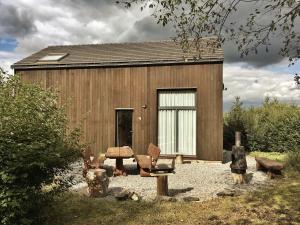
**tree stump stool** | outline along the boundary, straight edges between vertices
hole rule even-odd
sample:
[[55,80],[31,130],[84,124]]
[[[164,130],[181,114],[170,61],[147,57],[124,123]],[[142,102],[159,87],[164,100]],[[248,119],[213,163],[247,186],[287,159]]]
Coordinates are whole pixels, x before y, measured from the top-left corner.
[[109,180],[106,174],[106,170],[102,169],[91,169],[87,171],[86,177],[86,181],[88,185],[88,189],[87,189],[89,197],[102,197],[107,195],[108,190]]

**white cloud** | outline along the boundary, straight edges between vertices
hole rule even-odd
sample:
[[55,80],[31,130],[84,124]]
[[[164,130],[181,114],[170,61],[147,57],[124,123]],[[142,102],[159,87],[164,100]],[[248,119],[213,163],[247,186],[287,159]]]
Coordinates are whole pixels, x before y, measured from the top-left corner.
[[[150,16],[150,10],[140,12],[140,6],[135,6],[129,10],[114,4],[114,1],[108,0],[66,0],[62,1],[48,0],[22,0],[6,1],[0,0],[0,6],[6,5],[11,12],[19,12],[17,19],[13,18],[13,14],[5,14],[11,22],[10,26],[1,20],[0,23],[0,28],[5,29],[11,33],[3,35],[9,35],[16,34],[13,36],[19,44],[14,52],[0,52],[0,65],[5,67],[5,69],[9,69],[10,65],[22,58],[50,45],[76,44],[114,42],[119,42],[135,40],[166,39],[173,35],[170,27],[161,28]],[[224,103],[227,108],[234,99],[235,96],[240,96],[248,104],[257,104],[261,102],[266,95],[277,97],[281,100],[286,101],[294,100],[299,102],[300,96],[299,90],[293,88],[294,86],[293,77],[287,73],[277,73],[273,72],[269,69],[263,68],[257,69],[238,64],[225,64],[224,69],[224,82],[228,90],[224,92]],[[230,54],[236,50],[232,46],[225,48],[226,54],[226,59],[235,58]],[[13,26],[14,22],[20,25],[20,21],[26,22],[20,34],[18,26]],[[255,59],[243,58],[246,63]],[[282,67],[282,64],[278,64],[277,67]],[[0,37],[4,34],[0,33]]]
[[8,52],[0,51],[0,66],[6,71],[10,71],[8,72],[12,73],[12,69],[11,71],[10,67],[12,63],[12,62],[16,62],[18,60],[23,56],[12,52]]
[[275,97],[282,101],[289,102],[293,102],[300,105],[300,89],[297,89],[292,75],[287,73],[278,73],[267,70],[263,68],[258,68],[250,67],[246,68],[239,64],[224,64],[224,84],[228,91],[224,91],[223,96],[225,110],[228,110],[228,108],[234,100],[235,96],[240,96],[242,101],[244,101],[246,105],[256,105],[262,103],[263,99],[268,96],[271,97]]

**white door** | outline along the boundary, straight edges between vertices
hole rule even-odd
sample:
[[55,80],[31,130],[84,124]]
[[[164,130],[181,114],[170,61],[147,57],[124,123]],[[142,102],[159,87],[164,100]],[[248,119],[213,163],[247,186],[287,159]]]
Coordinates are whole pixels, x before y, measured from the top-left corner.
[[189,90],[166,90],[158,92],[158,144],[161,150],[161,154],[171,154],[196,155],[196,111],[195,98],[196,92]]

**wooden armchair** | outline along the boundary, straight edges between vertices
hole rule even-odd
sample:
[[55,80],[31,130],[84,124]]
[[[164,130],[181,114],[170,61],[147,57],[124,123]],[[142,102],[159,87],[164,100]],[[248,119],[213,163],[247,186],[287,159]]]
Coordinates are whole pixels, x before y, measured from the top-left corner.
[[149,177],[150,175],[150,173],[160,171],[168,172],[172,172],[174,169],[174,159],[171,167],[167,165],[164,164],[158,165],[157,162],[160,155],[160,149],[156,146],[150,142],[147,152],[148,155],[135,155],[135,158],[137,162],[138,168],[140,172],[140,176],[145,177]]

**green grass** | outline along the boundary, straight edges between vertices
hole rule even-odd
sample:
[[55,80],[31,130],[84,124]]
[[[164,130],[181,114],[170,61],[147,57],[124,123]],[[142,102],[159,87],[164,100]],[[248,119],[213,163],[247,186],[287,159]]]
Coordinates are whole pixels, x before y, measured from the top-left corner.
[[161,203],[147,202],[135,202],[131,201],[119,202],[100,199],[94,199],[74,194],[66,194],[58,199],[50,206],[44,209],[45,213],[41,216],[47,217],[44,225],[89,225],[104,224],[108,225],[121,224],[127,225],[140,224],[152,225],[157,224],[186,224],[190,225],[197,224],[294,224],[300,224],[300,176],[292,178],[286,178],[275,180],[274,184],[261,191],[257,191],[234,197],[219,198],[201,203],[193,202],[189,203],[175,202],[165,202]]
[[253,151],[249,153],[250,156],[257,157],[255,156],[259,157],[263,157],[268,158],[272,160],[275,160],[280,162],[284,162],[286,158],[287,154],[286,153],[272,152],[265,152],[257,151]]

